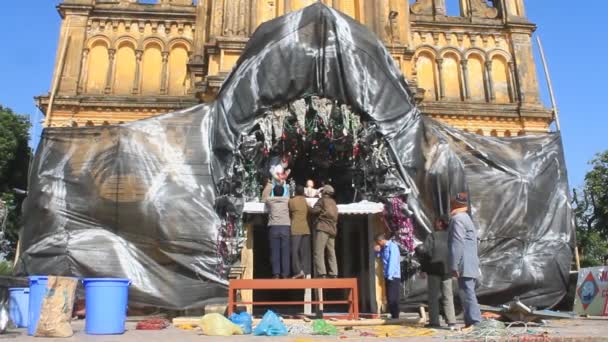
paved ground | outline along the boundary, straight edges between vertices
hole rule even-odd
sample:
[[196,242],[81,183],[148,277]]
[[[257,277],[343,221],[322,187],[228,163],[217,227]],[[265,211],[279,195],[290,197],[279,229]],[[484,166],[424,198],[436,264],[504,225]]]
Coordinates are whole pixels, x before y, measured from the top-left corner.
[[[186,342],[195,341],[248,341],[252,339],[259,341],[271,340],[276,342],[283,341],[295,342],[318,341],[334,341],[338,340],[353,341],[372,341],[378,339],[377,337],[361,337],[361,332],[379,332],[369,328],[360,328],[341,332],[342,337],[299,336],[269,337],[236,336],[232,337],[212,337],[200,335],[200,331],[186,331],[171,327],[161,331],[145,331],[135,330],[135,323],[127,323],[128,330],[124,335],[102,336],[85,335],[84,330],[84,321],[76,321],[72,323],[75,333],[73,337],[60,339],[45,339],[30,337],[25,329],[11,330],[0,336],[0,340],[3,339],[23,341],[71,341],[136,342],[143,341],[147,342],[174,341]],[[530,335],[511,338],[510,341],[608,341],[608,320],[581,320],[557,320],[550,322],[547,326],[529,328],[536,336]],[[407,339],[415,341],[460,340],[457,333],[441,330],[436,330],[432,336],[403,338],[398,340]],[[425,331],[412,327],[389,327],[387,330],[402,336]],[[513,328],[512,333],[522,333],[525,328]],[[390,340],[397,340],[397,338],[390,338]],[[381,340],[388,340],[386,337]]]

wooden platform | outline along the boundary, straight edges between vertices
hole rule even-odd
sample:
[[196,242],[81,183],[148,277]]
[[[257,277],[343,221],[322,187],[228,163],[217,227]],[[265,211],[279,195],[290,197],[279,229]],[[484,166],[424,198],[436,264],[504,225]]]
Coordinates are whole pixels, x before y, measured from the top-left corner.
[[[241,305],[295,305],[314,304],[318,306],[325,304],[349,304],[349,309],[347,317],[350,319],[359,319],[358,292],[358,284],[356,278],[337,278],[335,279],[238,279],[229,281],[228,306],[228,315],[232,314],[236,306]],[[320,289],[319,291],[326,289],[349,289],[348,296],[345,300],[338,300],[324,301],[321,295],[319,300],[313,301],[270,301],[266,302],[244,301],[237,301],[236,290],[298,290],[300,289]]]

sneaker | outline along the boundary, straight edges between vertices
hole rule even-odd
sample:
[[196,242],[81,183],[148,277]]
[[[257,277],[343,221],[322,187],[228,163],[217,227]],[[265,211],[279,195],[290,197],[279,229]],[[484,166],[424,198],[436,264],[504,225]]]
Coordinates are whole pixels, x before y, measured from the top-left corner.
[[338,278],[337,277],[337,275],[328,275],[327,278],[334,279]]
[[451,331],[453,331],[457,330],[457,325],[453,323],[449,324],[448,325],[448,329]]
[[301,279],[305,278],[305,274],[302,272],[300,272],[300,273],[292,277],[294,279]]
[[327,275],[317,275],[316,278],[321,279],[326,279],[327,277]]
[[278,275],[273,275],[272,279],[280,279],[280,276]]
[[434,328],[438,328],[442,327],[438,324],[429,324],[431,323],[427,324],[423,327],[427,328],[436,329]]

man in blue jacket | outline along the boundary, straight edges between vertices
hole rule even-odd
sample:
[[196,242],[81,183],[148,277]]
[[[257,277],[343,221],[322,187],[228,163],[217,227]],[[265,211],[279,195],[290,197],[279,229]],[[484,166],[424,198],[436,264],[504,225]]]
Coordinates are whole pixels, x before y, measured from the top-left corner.
[[451,202],[451,218],[448,230],[449,268],[452,276],[458,278],[458,282],[460,290],[460,296],[464,311],[465,326],[468,327],[476,324],[481,321],[481,315],[475,292],[476,281],[480,276],[480,272],[478,254],[478,247],[477,230],[471,218],[468,213],[468,193],[459,193]]
[[398,319],[400,311],[399,307],[400,297],[401,268],[400,265],[400,253],[398,245],[393,241],[387,240],[384,234],[378,234],[375,238],[376,244],[374,248],[377,257],[381,257],[382,261],[385,281],[385,289],[389,310],[393,319]]

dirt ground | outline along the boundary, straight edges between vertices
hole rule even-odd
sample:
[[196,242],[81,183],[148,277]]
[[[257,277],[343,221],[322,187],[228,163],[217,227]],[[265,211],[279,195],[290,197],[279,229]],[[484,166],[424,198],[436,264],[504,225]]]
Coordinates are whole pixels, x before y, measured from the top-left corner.
[[[7,339],[19,341],[66,341],[141,342],[178,341],[182,342],[199,341],[247,341],[251,339],[258,341],[272,340],[276,342],[283,341],[296,342],[319,341],[371,341],[379,339],[386,340],[408,339],[414,341],[429,341],[446,340],[469,341],[474,340],[469,338],[463,339],[462,333],[443,330],[430,331],[412,326],[397,327],[393,326],[385,328],[381,331],[370,328],[357,328],[346,331],[340,329],[341,336],[326,337],[306,335],[298,335],[279,337],[255,337],[251,336],[213,337],[201,335],[200,331],[186,331],[172,327],[159,331],[147,331],[135,330],[135,323],[128,322],[126,334],[120,335],[93,336],[84,334],[84,321],[74,321],[72,325],[75,332],[74,336],[70,338],[53,339],[47,338],[43,339],[27,336],[26,329],[15,329],[7,331],[4,335],[0,335],[0,339]],[[578,319],[576,320],[557,320],[551,321],[545,326],[527,328],[529,335],[514,336],[508,339],[491,338],[486,340],[493,341],[608,341],[608,320],[590,320]],[[361,334],[370,333],[380,335],[384,332],[403,337],[396,338],[362,337]],[[511,334],[522,334],[526,329],[522,327],[510,328]],[[429,336],[412,336],[422,333],[433,333]]]

